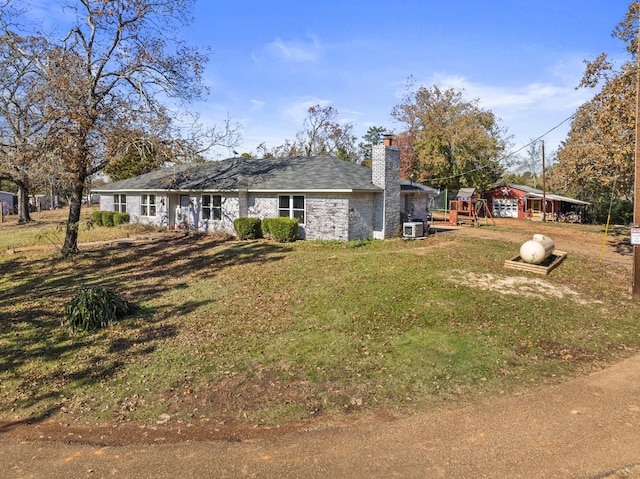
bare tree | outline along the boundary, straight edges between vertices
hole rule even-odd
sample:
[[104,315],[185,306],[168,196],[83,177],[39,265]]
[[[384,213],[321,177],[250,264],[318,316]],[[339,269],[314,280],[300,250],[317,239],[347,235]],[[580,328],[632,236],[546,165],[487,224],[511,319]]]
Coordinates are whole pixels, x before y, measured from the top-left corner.
[[[77,252],[77,238],[83,192],[88,179],[151,132],[139,128],[146,122],[161,122],[168,114],[163,106],[170,102],[177,107],[183,107],[206,92],[201,77],[208,53],[193,48],[177,37],[178,28],[187,24],[194,0],[63,0],[65,12],[74,14],[73,25],[61,41],[55,41],[48,35],[49,49],[39,59],[40,76],[46,83],[48,101],[45,116],[50,133],[47,137],[46,152],[61,160],[71,185],[69,216],[62,253],[68,255]],[[199,131],[164,139],[172,151],[193,158],[216,142],[222,144],[239,130],[204,129],[201,125]],[[5,6],[17,6],[17,0],[5,0]],[[11,9],[2,9],[5,20],[12,14]],[[14,24],[4,32],[20,30]],[[135,138],[124,133],[136,132]]]
[[331,154],[346,160],[355,161],[357,155],[356,144],[356,137],[352,134],[353,126],[351,123],[341,124],[336,121],[339,112],[331,106],[323,107],[319,105],[315,105],[308,109],[308,115],[303,124],[303,129],[297,135],[297,140],[308,156],[323,154]]
[[[43,146],[48,130],[48,124],[45,118],[46,100],[43,94],[44,82],[38,66],[38,58],[46,49],[46,43],[41,38],[19,36],[10,30],[4,16],[0,16],[0,102],[0,175],[16,184],[17,188],[19,223],[30,221],[28,197],[31,186],[37,181],[37,170],[42,171]],[[7,11],[9,5],[5,4],[2,11]]]

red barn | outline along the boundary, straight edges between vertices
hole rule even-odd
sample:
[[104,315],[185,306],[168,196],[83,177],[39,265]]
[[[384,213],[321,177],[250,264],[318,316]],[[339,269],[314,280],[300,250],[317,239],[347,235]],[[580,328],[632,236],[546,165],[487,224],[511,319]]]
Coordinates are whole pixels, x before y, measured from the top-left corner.
[[[547,219],[555,220],[570,217],[572,221],[582,221],[586,208],[590,203],[550,193],[543,194],[542,190],[522,185],[507,184],[497,186],[486,192],[483,196],[487,201],[488,206],[494,217],[524,218],[541,219],[546,211]],[[543,196],[546,200],[546,207],[543,209]]]

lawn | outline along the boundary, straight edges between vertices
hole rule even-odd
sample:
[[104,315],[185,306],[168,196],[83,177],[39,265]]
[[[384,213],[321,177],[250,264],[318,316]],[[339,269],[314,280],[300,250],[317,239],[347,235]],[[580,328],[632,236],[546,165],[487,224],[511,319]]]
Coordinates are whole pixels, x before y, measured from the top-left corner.
[[[613,264],[603,268],[596,259],[570,257],[546,278],[504,269],[503,263],[517,252],[505,229],[502,242],[442,233],[421,241],[303,242],[280,244],[267,241],[229,241],[206,236],[174,234],[134,247],[90,247],[77,257],[66,261],[54,250],[23,251],[0,256],[0,417],[6,420],[49,417],[80,424],[119,421],[157,422],[159,417],[185,423],[233,423],[260,426],[282,425],[313,417],[327,418],[378,408],[403,413],[536,388],[602,366],[636,350],[640,344],[637,308],[628,295],[628,266]],[[112,289],[139,306],[135,315],[101,332],[74,334],[61,325],[66,303],[83,287],[100,285]],[[39,243],[57,234],[54,220],[33,225],[0,224],[0,250]],[[138,233],[132,226],[80,229],[81,242]]]

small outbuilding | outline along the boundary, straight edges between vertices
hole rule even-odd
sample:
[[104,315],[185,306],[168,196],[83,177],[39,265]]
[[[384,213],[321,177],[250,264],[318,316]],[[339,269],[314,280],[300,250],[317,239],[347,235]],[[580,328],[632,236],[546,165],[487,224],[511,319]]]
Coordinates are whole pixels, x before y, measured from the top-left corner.
[[541,219],[546,216],[546,220],[566,220],[580,222],[585,217],[586,209],[591,203],[547,192],[528,186],[512,184],[504,184],[495,187],[486,192],[483,196],[486,200],[488,206],[494,217],[532,219]]
[[4,191],[0,191],[0,209],[3,216],[7,215],[11,213],[15,212],[15,208],[17,204],[17,196],[13,193]]

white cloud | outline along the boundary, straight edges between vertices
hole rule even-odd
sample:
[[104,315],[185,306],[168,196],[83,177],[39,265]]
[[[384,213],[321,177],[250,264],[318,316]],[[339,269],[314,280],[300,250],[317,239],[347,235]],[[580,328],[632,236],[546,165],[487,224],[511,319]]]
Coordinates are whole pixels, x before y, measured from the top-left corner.
[[252,112],[256,112],[263,109],[267,102],[259,100],[253,99],[251,101],[251,106],[252,104],[250,111]]
[[324,49],[316,36],[311,36],[310,41],[304,42],[294,42],[296,41],[286,42],[278,37],[273,41],[265,46],[265,50],[271,55],[286,62],[301,63],[316,62],[320,57]]
[[566,136],[570,126],[570,121],[566,121],[580,105],[591,99],[595,91],[587,89],[576,89],[582,75],[583,64],[577,61],[564,61],[550,68],[545,78],[525,84],[508,84],[475,82],[464,76],[460,75],[437,73],[432,75],[428,80],[421,83],[426,86],[436,85],[443,89],[451,88],[462,91],[466,99],[477,99],[481,107],[492,111],[506,128],[515,149],[527,144],[531,139],[543,136],[551,151],[555,150]]
[[325,100],[314,97],[305,97],[282,109],[284,117],[298,125],[298,129],[301,129],[303,124],[304,119],[308,116],[308,111],[310,107],[318,105],[324,107],[331,104],[330,100]]
[[556,84],[549,82],[535,82],[523,85],[487,85],[473,82],[462,76],[455,76],[435,75],[432,83],[437,85],[441,88],[452,88],[463,90],[466,98],[477,98],[481,106],[495,112],[503,118],[519,117],[532,111],[573,111],[591,96],[592,92],[581,90],[576,90],[574,85],[570,86],[566,84]]

